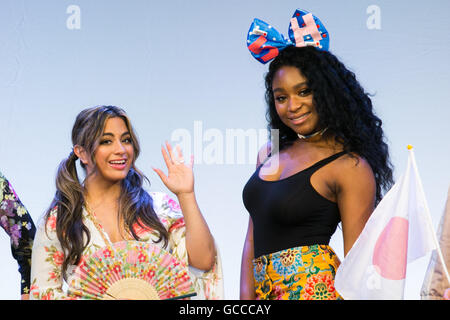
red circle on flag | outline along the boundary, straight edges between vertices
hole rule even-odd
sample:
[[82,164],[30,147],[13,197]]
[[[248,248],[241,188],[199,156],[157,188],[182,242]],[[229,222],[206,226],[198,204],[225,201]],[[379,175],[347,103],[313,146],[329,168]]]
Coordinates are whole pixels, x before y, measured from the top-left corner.
[[400,280],[405,278],[406,272],[407,257],[408,235],[408,220],[401,217],[392,217],[381,233],[376,242],[372,259],[373,265],[377,266],[376,270],[384,278],[392,280]]

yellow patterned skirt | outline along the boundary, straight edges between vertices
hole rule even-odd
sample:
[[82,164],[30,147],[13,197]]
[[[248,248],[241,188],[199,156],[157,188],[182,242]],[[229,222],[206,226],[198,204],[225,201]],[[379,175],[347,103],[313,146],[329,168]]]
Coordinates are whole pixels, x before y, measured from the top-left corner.
[[255,283],[256,298],[263,300],[339,300],[343,298],[335,291],[334,283],[335,273],[341,261],[329,245],[312,245],[296,247],[261,256],[253,260],[253,268]]

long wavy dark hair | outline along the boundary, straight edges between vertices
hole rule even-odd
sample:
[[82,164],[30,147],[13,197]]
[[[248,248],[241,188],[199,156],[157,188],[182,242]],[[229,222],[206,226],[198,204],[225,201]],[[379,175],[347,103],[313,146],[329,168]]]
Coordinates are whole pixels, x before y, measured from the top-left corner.
[[[119,198],[119,220],[122,219],[134,238],[140,240],[133,227],[136,223],[142,227],[148,227],[160,234],[157,242],[163,241],[165,247],[168,242],[168,232],[160,221],[152,206],[152,198],[143,188],[143,182],[148,180],[143,173],[139,171],[135,165],[135,160],[139,156],[140,150],[138,139],[124,110],[114,106],[99,106],[82,110],[76,118],[72,131],[72,144],[81,146],[87,151],[95,165],[94,153],[99,144],[107,120],[116,117],[123,119],[131,136],[134,152],[134,158],[130,169],[125,179],[120,182],[122,191]],[[77,157],[72,150],[69,156],[61,162],[58,168],[56,179],[56,192],[53,200],[46,214],[46,223],[56,208],[56,230],[57,236],[64,252],[64,260],[62,266],[62,273],[65,279],[68,265],[77,265],[80,261],[83,252],[90,240],[90,232],[83,222],[82,214],[85,203],[84,194],[85,190],[78,177],[76,165]],[[83,169],[86,167],[80,162]]]
[[374,113],[371,100],[357,80],[354,73],[349,70],[340,62],[336,56],[329,52],[319,50],[314,47],[296,47],[290,46],[282,51],[270,64],[268,72],[265,77],[265,85],[266,89],[265,96],[268,108],[266,115],[268,123],[268,129],[279,129],[279,146],[280,150],[290,145],[297,137],[296,133],[282,122],[276,111],[274,97],[272,90],[272,84],[275,73],[282,67],[287,66],[296,67],[307,80],[308,87],[313,93],[313,101],[319,116],[319,127],[329,129],[324,133],[335,137],[335,141],[343,146],[344,151],[351,155],[354,153],[366,159],[372,168],[376,182],[376,204],[380,201],[384,191],[388,190],[393,184],[392,166],[390,162],[388,148],[382,128],[382,122]]

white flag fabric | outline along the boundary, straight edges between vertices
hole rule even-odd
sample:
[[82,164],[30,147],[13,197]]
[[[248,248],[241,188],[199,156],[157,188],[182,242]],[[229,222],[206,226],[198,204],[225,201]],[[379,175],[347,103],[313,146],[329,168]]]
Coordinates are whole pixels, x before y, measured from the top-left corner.
[[344,299],[356,299],[361,300],[374,299],[378,300],[387,299],[403,299],[406,268],[408,263],[428,253],[436,247],[431,219],[415,161],[413,151],[410,147],[407,170],[400,180],[396,182],[379,203],[367,222],[363,230],[351,249],[347,254],[336,273],[335,282],[335,288]]

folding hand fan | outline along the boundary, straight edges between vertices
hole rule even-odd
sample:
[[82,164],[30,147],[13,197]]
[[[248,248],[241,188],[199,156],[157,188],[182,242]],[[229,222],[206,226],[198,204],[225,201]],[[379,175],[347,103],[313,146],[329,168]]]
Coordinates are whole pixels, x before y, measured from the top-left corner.
[[69,295],[73,297],[92,299],[122,299],[143,300],[148,299],[152,300],[181,298],[196,295],[185,264],[166,251],[153,244],[135,241],[123,241],[100,249],[84,259],[76,269],[69,285]]

